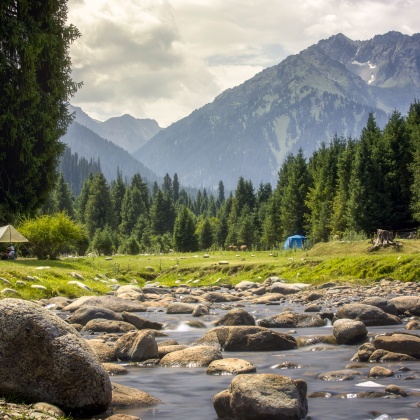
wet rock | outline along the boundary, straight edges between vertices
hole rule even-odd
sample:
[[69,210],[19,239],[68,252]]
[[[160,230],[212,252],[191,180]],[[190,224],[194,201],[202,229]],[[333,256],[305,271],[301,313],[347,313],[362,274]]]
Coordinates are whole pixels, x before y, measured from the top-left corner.
[[182,303],[195,303],[210,304],[205,299],[200,296],[186,296],[182,298]]
[[360,302],[360,303],[377,307],[381,309],[385,312],[392,315],[398,315],[398,312],[396,306],[391,301],[386,299],[382,297],[369,297]]
[[286,362],[280,363],[279,365],[275,366],[275,369],[297,369],[302,367],[302,366],[298,364],[293,362],[288,361]]
[[105,295],[107,296],[83,296],[62,309],[63,311],[74,312],[78,309],[84,306],[98,306],[104,308],[109,309],[115,312],[121,312],[125,311],[130,312],[144,312],[148,309],[139,302],[136,302],[125,299],[120,298],[113,296]]
[[66,416],[64,412],[59,408],[51,404],[46,403],[42,402],[41,402],[34,404],[32,407],[33,411],[40,413],[48,414],[49,415],[60,419],[61,418],[65,418]]
[[159,359],[163,358],[166,355],[172,352],[177,351],[183,350],[187,348],[187,346],[179,345],[169,345],[167,346],[162,346],[158,347],[158,355]]
[[314,304],[312,305],[310,305],[305,308],[304,312],[319,312],[323,309],[318,305]]
[[371,391],[362,391],[364,392],[352,393],[343,393],[337,394],[333,397],[336,398],[346,398],[350,399],[359,398],[381,398],[385,397],[386,394],[381,392]]
[[169,340],[164,340],[157,343],[158,347],[158,348],[166,346],[179,345],[179,344],[176,340],[168,339]]
[[371,356],[376,350],[375,346],[372,346],[374,345],[370,343],[366,343],[359,347],[359,348],[357,353],[353,356],[352,361],[357,361],[364,362],[369,361],[369,360]]
[[285,312],[280,314],[260,319],[257,323],[260,326],[268,328],[300,328],[317,327],[324,326],[324,320],[318,315],[301,313],[289,312]]
[[399,387],[395,385],[390,385],[386,387],[385,392],[386,393],[400,395],[403,397],[407,397],[408,395],[408,393]]
[[401,324],[401,320],[396,316],[388,314],[381,309],[377,307],[369,305],[359,304],[344,304],[338,311],[336,315],[336,319],[350,319],[363,322],[367,326],[397,325]]
[[160,287],[148,286],[144,286],[142,289],[142,290],[145,295],[152,294],[156,294],[160,295],[165,294],[169,294],[172,292],[170,288],[168,287]]
[[115,414],[107,418],[107,420],[142,420],[138,417],[126,414]]
[[255,295],[265,295],[267,292],[267,288],[263,286],[264,287],[260,287],[252,289],[251,288],[251,292]]
[[140,330],[144,329],[148,329],[161,330],[164,326],[164,324],[146,319],[134,314],[127,312],[123,312],[122,317],[124,321],[131,324],[136,328]]
[[305,298],[308,301],[315,301],[320,299],[324,296],[323,295],[322,293],[312,292],[308,294],[307,294]]
[[369,370],[368,377],[374,378],[383,377],[389,377],[394,375],[394,372],[391,370],[380,366],[376,366]]
[[213,324],[217,326],[222,325],[228,326],[247,325],[255,325],[255,320],[253,316],[246,311],[240,308],[236,308],[230,310],[219,320]]
[[360,372],[359,372],[355,370],[345,369],[343,370],[326,372],[322,374],[319,375],[318,378],[323,380],[330,381],[338,381],[349,380],[353,380],[356,375],[360,375]]
[[413,357],[405,354],[390,352],[380,349],[381,350],[376,350],[371,356],[369,359],[370,362],[374,361],[379,362],[405,361],[415,361],[417,360]]
[[413,315],[420,315],[420,297],[414,296],[402,296],[400,297],[396,297],[389,302],[393,303],[400,314],[403,314],[408,311],[409,312]]
[[134,301],[144,302],[145,300],[145,296],[141,288],[137,286],[133,285],[127,285],[123,286],[120,286],[115,292],[115,296],[121,298]]
[[145,406],[149,406],[158,404],[162,403],[160,400],[142,391],[125,386],[120,384],[112,383],[112,407],[117,409],[119,408],[134,407]]
[[71,324],[71,325],[75,330],[79,332],[83,329],[83,325],[79,324]]
[[96,306],[84,306],[76,311],[66,319],[69,323],[74,324],[80,324],[84,326],[90,321],[94,319],[103,319],[115,321],[123,321],[123,318],[118,314],[111,310],[104,308]]
[[189,295],[191,291],[189,287],[180,287],[175,290],[176,295],[177,294],[182,294]]
[[115,354],[118,359],[136,362],[151,359],[158,358],[158,347],[153,334],[149,331],[141,331],[131,332],[124,335],[117,340],[114,347]]
[[104,319],[93,319],[86,324],[81,331],[88,331],[110,333],[125,333],[137,329],[133,325],[123,321],[112,321]]
[[185,324],[186,325],[193,328],[205,328],[208,326],[205,323],[197,320],[192,320],[190,321],[186,321]]
[[230,294],[217,292],[210,292],[203,295],[202,296],[205,300],[212,303],[217,302],[228,302],[237,301],[241,300],[241,298]]
[[339,344],[354,344],[359,342],[363,340],[367,337],[368,332],[364,323],[360,321],[356,321],[349,319],[338,319],[333,325],[333,334]]
[[285,295],[295,294],[310,286],[305,284],[299,283],[290,284],[286,283],[276,283],[272,284],[271,289],[270,288],[271,293],[279,293]]
[[405,327],[406,330],[419,330],[420,328],[420,322],[418,321],[410,321]]
[[308,346],[321,343],[329,344],[333,344],[334,345],[338,343],[333,335],[315,335],[313,336],[300,336],[296,338],[299,347]]
[[415,358],[418,359],[420,358],[420,337],[414,335],[402,334],[397,332],[397,333],[390,336],[382,335],[377,335],[372,342],[373,346],[377,349],[381,349],[396,353],[406,354]]
[[120,365],[113,363],[103,363],[103,366],[105,370],[110,376],[119,375],[124,375],[129,373],[129,371],[124,367]]
[[232,374],[239,374],[252,373],[257,371],[254,365],[242,359],[232,358],[218,360],[211,362],[206,372],[208,374],[222,375],[231,373]]
[[209,315],[210,312],[208,307],[204,305],[197,305],[193,311],[192,314],[193,317],[199,317],[207,315]]
[[194,347],[190,347],[183,350],[172,352],[163,357],[160,362],[160,365],[166,367],[204,367],[209,366],[212,361],[216,360],[223,359],[221,352],[213,347],[209,346],[198,346]]
[[307,395],[307,398],[331,398],[332,396],[332,394],[327,392],[317,391],[319,392],[313,392]]
[[251,289],[255,289],[259,287],[260,285],[254,282],[248,281],[242,281],[236,285],[235,286],[235,290],[242,290],[240,291]]
[[220,327],[210,330],[201,338],[195,341],[192,345],[209,345],[227,351],[264,351],[289,350],[297,348],[296,340],[291,336],[270,330],[266,328],[254,326],[235,326],[231,327]]
[[95,340],[87,340],[87,342],[91,348],[97,356],[101,363],[111,362],[116,360],[115,354],[113,348],[112,348],[101,340],[97,340],[93,339]]
[[232,381],[228,389],[216,395],[213,400],[213,404],[218,418],[231,418],[235,420],[300,420],[306,417],[308,410],[308,405],[306,396],[307,392],[307,385],[305,381],[299,379],[295,381],[284,376],[268,374],[245,374],[236,376]]
[[66,411],[89,414],[100,413],[107,409],[111,401],[111,387],[109,378],[98,359],[84,339],[72,327],[49,310],[30,302],[16,299],[5,299],[0,302],[0,379],[0,388],[3,394],[18,394],[22,397],[55,405]]
[[346,369],[357,369],[365,368],[369,367],[365,364],[361,363],[351,363],[345,366]]
[[168,305],[166,312],[168,314],[192,314],[197,305],[190,304],[184,303],[176,302]]

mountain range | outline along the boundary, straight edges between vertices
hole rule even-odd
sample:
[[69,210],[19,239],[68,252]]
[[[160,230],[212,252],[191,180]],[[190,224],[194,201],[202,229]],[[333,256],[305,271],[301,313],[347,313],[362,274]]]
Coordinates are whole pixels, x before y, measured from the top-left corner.
[[354,41],[341,34],[323,40],[295,55],[290,56],[277,65],[266,69],[237,87],[225,91],[208,104],[158,133],[132,155],[160,175],[177,172],[183,184],[214,186],[222,179],[227,189],[233,189],[240,175],[255,182],[275,182],[279,168],[287,154],[302,148],[308,157],[322,142],[327,142],[336,134],[340,136],[358,136],[366,123],[369,113],[373,112],[380,126],[384,126],[388,115],[395,107],[404,114],[420,92],[420,34],[409,36],[396,32],[390,32],[367,41]]

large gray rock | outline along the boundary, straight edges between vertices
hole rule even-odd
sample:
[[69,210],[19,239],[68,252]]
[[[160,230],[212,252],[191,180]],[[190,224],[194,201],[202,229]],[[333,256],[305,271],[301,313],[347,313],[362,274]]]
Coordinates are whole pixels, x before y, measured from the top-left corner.
[[402,296],[393,299],[392,298],[390,302],[395,305],[396,308],[400,314],[404,314],[407,310],[408,311],[413,315],[420,315],[420,297],[414,296]]
[[244,325],[255,325],[255,320],[253,316],[246,311],[240,308],[237,308],[230,310],[219,320],[214,324],[217,325],[231,326]]
[[260,319],[257,323],[260,326],[268,328],[301,328],[316,327],[320,327],[325,325],[324,320],[318,315],[302,313],[289,312],[285,312],[280,314]]
[[169,304],[166,311],[167,314],[192,314],[195,309],[198,306],[194,304],[183,303],[179,302],[176,302]]
[[237,374],[241,374],[257,372],[255,366],[246,360],[234,358],[229,358],[227,359],[217,360],[212,362],[208,367],[206,373],[216,375]]
[[294,294],[299,292],[310,286],[309,284],[297,283],[290,284],[286,283],[273,283],[271,287],[271,293],[279,293],[285,295]]
[[404,354],[420,359],[420,335],[398,332],[388,333],[383,335],[379,335],[372,341],[372,345],[377,349],[381,349],[390,352]]
[[153,333],[149,331],[140,331],[136,332],[131,332],[124,335],[117,340],[114,347],[115,354],[118,359],[125,361],[130,361],[137,362],[149,359],[155,359],[159,357],[158,347]]
[[212,303],[219,302],[228,302],[237,301],[241,300],[241,298],[227,293],[213,292],[209,292],[201,296],[205,299],[205,300]]
[[339,344],[354,344],[359,342],[363,340],[367,337],[368,332],[364,323],[360,321],[356,321],[349,319],[338,319],[333,325],[333,334]]
[[145,296],[141,288],[137,286],[133,285],[126,285],[124,286],[120,286],[115,292],[115,296],[121,298],[134,301],[141,301],[139,302],[145,301]]
[[112,383],[112,407],[117,409],[120,408],[137,407],[146,406],[150,406],[162,403],[160,400],[144,392],[137,389],[131,388],[120,384]]
[[142,288],[143,293],[146,294],[171,294],[171,289],[167,287],[160,287],[146,286]]
[[16,299],[5,299],[0,302],[0,394],[18,394],[22,397],[37,401],[47,402],[75,415],[90,415],[104,412],[111,404],[111,386],[108,375],[103,368],[97,357],[86,342],[74,328],[50,311],[36,304]]
[[207,315],[209,315],[210,312],[207,306],[205,305],[197,305],[192,314],[193,317],[199,317]]
[[116,359],[114,349],[107,344],[102,341],[102,340],[97,339],[93,339],[91,340],[87,340],[88,344],[97,356],[101,363],[105,363],[115,361]]
[[133,325],[123,321],[113,321],[102,319],[94,319],[90,321],[83,327],[82,332],[87,331],[97,332],[112,333],[125,333],[137,329]]
[[307,392],[307,383],[301,379],[295,380],[280,375],[264,374],[243,374],[235,377],[230,384],[229,389],[216,395],[213,400],[213,404],[218,418],[231,418],[235,420],[300,420],[306,417],[308,410],[308,405],[306,396]]
[[369,305],[361,304],[346,304],[341,307],[338,311],[336,315],[336,319],[350,319],[359,321],[363,322],[367,326],[397,325],[402,323],[400,319],[396,316],[388,314],[381,309],[377,307]]
[[134,314],[127,312],[123,312],[122,317],[124,321],[131,324],[140,330],[142,329],[146,329],[161,330],[164,326],[164,324],[146,319]]
[[148,309],[140,303],[120,298],[113,296],[107,295],[105,296],[83,296],[61,310],[66,311],[73,312],[80,308],[84,306],[98,306],[104,308],[109,309],[115,312],[121,312],[125,311],[130,312],[144,312]]
[[381,309],[385,312],[392,315],[398,315],[398,312],[396,306],[389,300],[382,297],[370,297],[365,299],[361,302],[360,303],[377,307]]
[[79,324],[84,326],[90,321],[94,319],[104,319],[116,321],[123,321],[123,318],[118,314],[108,309],[96,306],[84,306],[77,310],[65,320],[72,324]]
[[161,359],[160,364],[161,366],[170,367],[205,367],[215,360],[223,359],[221,352],[213,347],[209,346],[196,346],[173,352],[168,353]]
[[257,288],[261,285],[258,284],[250,281],[241,281],[241,282],[236,285],[235,284],[235,289],[238,290],[245,290]]
[[297,348],[296,340],[292,336],[273,331],[266,328],[254,326],[234,326],[230,327],[220,327],[210,330],[201,338],[195,341],[192,345],[209,345],[227,351],[265,351],[288,350]]

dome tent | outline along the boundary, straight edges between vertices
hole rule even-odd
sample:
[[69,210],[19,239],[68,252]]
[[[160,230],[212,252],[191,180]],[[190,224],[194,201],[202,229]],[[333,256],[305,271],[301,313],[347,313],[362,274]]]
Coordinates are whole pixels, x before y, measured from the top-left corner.
[[302,249],[307,239],[306,237],[298,235],[294,235],[287,238],[283,247],[284,250],[296,248]]

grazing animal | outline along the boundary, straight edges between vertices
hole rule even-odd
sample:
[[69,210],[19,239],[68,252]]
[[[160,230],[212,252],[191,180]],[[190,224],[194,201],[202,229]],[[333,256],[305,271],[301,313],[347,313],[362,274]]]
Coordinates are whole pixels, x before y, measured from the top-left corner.
[[236,246],[231,245],[231,246],[228,247],[228,250],[231,251],[236,251],[238,247]]
[[240,247],[241,252],[242,251],[246,251],[247,249],[247,245],[243,245],[241,246]]

